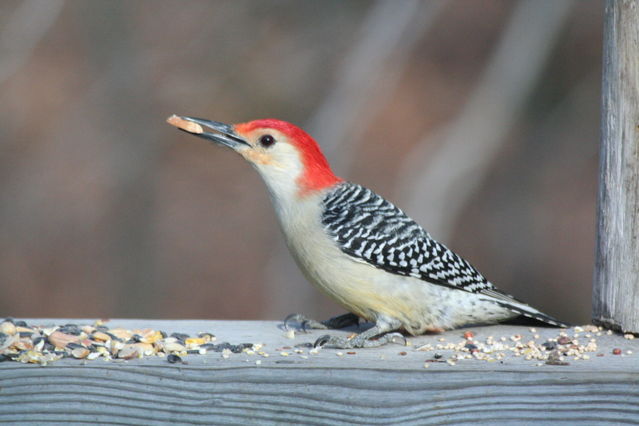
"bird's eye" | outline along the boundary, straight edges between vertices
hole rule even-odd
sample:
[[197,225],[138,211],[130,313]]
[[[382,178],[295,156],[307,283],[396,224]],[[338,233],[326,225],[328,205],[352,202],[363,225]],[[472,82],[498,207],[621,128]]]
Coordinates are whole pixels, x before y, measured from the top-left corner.
[[264,147],[269,147],[273,145],[276,141],[274,137],[270,135],[267,134],[260,137],[259,140],[260,145]]

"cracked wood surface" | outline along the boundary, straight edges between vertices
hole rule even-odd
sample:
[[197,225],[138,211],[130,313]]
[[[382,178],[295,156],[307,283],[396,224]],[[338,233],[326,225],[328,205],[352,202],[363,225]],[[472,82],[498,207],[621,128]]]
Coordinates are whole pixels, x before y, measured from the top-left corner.
[[[639,423],[639,339],[628,340],[618,335],[597,336],[598,350],[587,360],[565,359],[570,365],[542,365],[537,361],[508,355],[501,361],[489,362],[472,359],[459,360],[454,366],[441,361],[451,358],[451,350],[417,351],[420,346],[463,342],[464,331],[473,330],[477,343],[491,336],[498,340],[520,334],[524,342],[537,333],[540,341],[559,335],[559,329],[510,326],[474,327],[433,335],[408,338],[410,346],[389,345],[381,348],[349,350],[321,349],[318,354],[295,353],[295,344],[313,341],[326,332],[296,333],[293,339],[287,338],[278,321],[111,320],[105,325],[133,329],[144,328],[193,334],[207,330],[217,336],[217,342],[244,343],[264,343],[262,350],[270,356],[231,354],[228,359],[216,352],[183,357],[187,364],[169,364],[165,358],[154,357],[127,361],[117,361],[64,359],[43,367],[9,362],[0,363],[0,423],[39,424],[51,423],[132,424],[444,424],[478,423],[495,424],[600,424]],[[30,324],[93,323],[89,320],[29,320]],[[620,348],[624,355],[612,355],[612,348]],[[353,330],[329,332],[347,336]],[[434,359],[435,352],[443,356],[439,361]],[[568,336],[574,336],[574,329],[567,329]]]

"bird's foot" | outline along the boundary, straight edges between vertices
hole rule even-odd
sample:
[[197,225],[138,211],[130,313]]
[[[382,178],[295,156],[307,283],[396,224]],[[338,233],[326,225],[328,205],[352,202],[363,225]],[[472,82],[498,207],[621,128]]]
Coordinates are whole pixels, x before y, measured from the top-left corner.
[[287,316],[284,320],[284,329],[289,330],[289,324],[294,322],[300,324],[300,328],[305,332],[309,329],[327,329],[328,327],[322,323],[318,321],[309,318],[304,315],[295,313]]
[[380,335],[378,338],[372,339],[362,333],[350,338],[345,338],[328,335],[324,335],[317,339],[314,344],[314,347],[327,347],[341,349],[369,348],[382,346],[391,343],[395,343],[405,345],[407,344],[406,338],[402,334],[395,332]]
[[338,329],[359,324],[359,317],[351,313],[340,315],[321,322],[311,319],[301,314],[289,314],[284,320],[284,328],[289,329],[289,323],[295,322],[300,324],[301,329],[305,332],[310,329]]

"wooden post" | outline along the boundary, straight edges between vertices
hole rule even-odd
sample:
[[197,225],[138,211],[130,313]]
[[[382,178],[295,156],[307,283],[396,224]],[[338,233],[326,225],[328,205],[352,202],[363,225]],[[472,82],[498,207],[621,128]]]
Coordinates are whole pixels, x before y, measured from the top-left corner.
[[638,333],[639,329],[639,0],[607,0],[605,4],[603,57],[602,120],[597,250],[593,297],[593,320],[597,323],[619,330]]

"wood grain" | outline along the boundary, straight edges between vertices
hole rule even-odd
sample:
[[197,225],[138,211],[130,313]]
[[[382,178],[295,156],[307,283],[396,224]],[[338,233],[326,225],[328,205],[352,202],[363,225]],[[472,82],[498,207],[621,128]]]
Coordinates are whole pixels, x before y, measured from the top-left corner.
[[[124,362],[84,361],[65,359],[45,367],[8,362],[0,363],[0,422],[27,424],[59,423],[128,424],[458,424],[466,423],[505,424],[639,424],[639,339],[627,340],[617,335],[596,337],[603,357],[571,362],[566,366],[542,365],[516,357],[508,357],[501,363],[462,359],[455,367],[445,363],[431,363],[426,370],[423,362],[432,358],[434,353],[416,351],[424,343],[459,342],[464,330],[453,331],[440,335],[411,338],[409,347],[390,345],[382,348],[359,350],[354,355],[323,348],[318,355],[302,355],[284,347],[314,341],[322,332],[299,334],[292,340],[286,338],[279,322],[261,322],[113,320],[110,327],[150,328],[189,333],[210,331],[217,335],[218,341],[264,343],[268,358],[256,355],[234,354],[226,360],[218,353],[185,357],[188,364],[168,364],[164,358],[150,358]],[[472,327],[477,339],[521,334],[525,340],[532,335],[528,328],[511,326]],[[557,329],[537,329],[542,338],[558,335]],[[621,347],[625,356],[611,356],[611,347]],[[55,320],[61,324],[80,320]],[[285,349],[289,356],[279,355]],[[448,351],[440,351],[446,358]]]
[[602,126],[597,248],[593,298],[593,318],[595,322],[626,331],[639,332],[639,125],[639,2],[632,0],[607,0],[605,8]]

